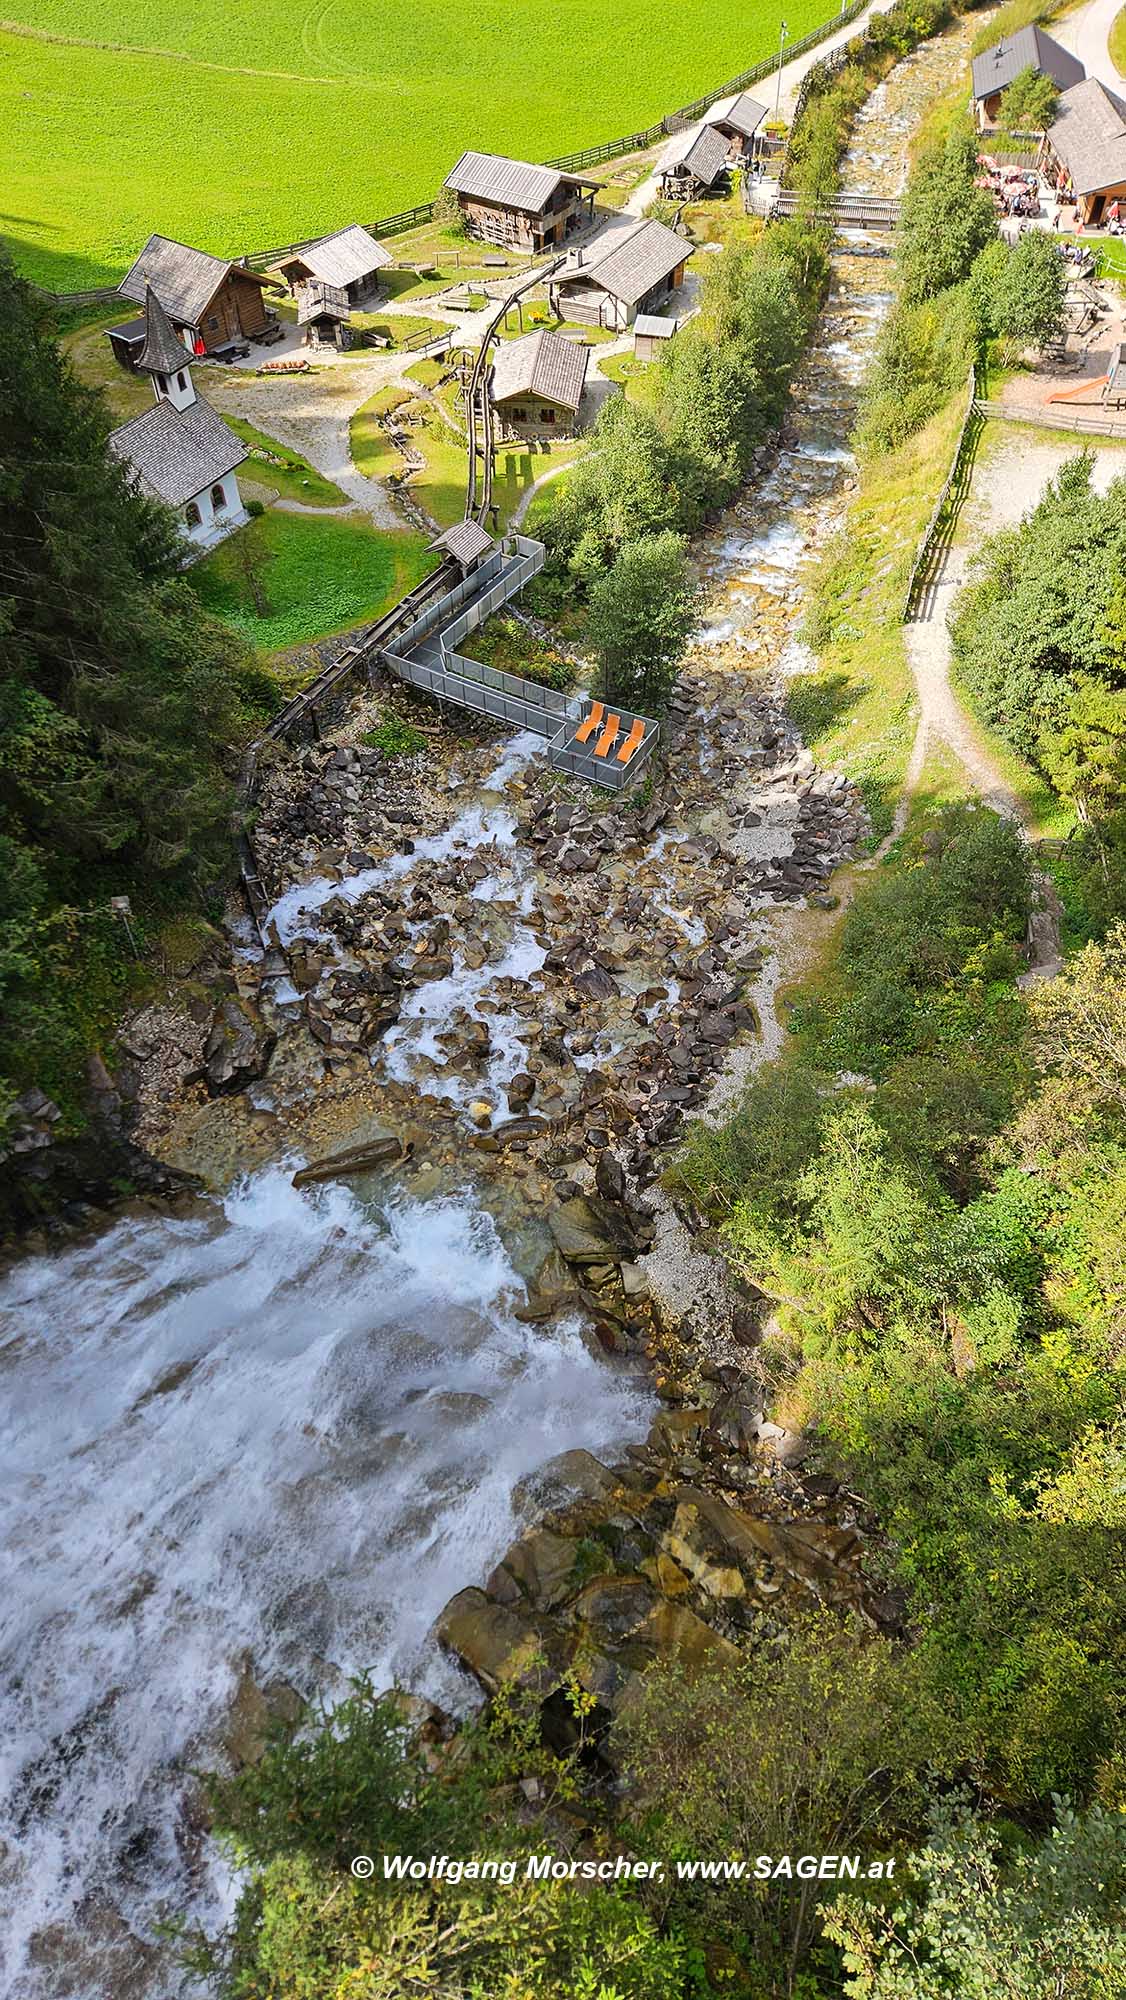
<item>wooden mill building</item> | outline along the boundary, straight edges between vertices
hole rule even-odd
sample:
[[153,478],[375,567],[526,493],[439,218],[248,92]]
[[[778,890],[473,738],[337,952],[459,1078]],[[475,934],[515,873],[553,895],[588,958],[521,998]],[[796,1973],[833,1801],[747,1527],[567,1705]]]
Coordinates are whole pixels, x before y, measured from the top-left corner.
[[974,59],[972,65],[972,91],[975,119],[979,131],[994,127],[1000,116],[1002,94],[1015,79],[1029,68],[1051,77],[1061,91],[1066,91],[1086,77],[1085,66],[1038,26],[1024,26],[1002,39]]
[[391,254],[359,224],[352,224],[299,250],[292,251],[274,267],[278,275],[298,297],[307,286],[322,286],[341,296],[349,310],[361,309],[378,296],[380,271],[392,262]]
[[589,361],[588,348],[546,328],[530,335],[502,343],[493,362],[490,395],[504,437],[565,435],[577,426]]
[[536,254],[550,250],[593,219],[594,194],[602,183],[551,167],[471,151],[464,153],[446,178],[444,185],[455,193],[469,234],[496,245]]
[[727,140],[729,159],[740,160],[753,152],[756,138],[767,115],[766,108],[744,92],[719,100],[710,107],[704,122]]
[[661,166],[661,186],[664,193],[688,196],[698,191],[709,191],[725,180],[729,164],[729,147],[727,138],[705,121],[685,130],[673,139],[663,156]]
[[577,249],[548,285],[552,305],[562,319],[626,331],[640,314],[654,314],[683,283],[686,265],[694,250],[686,240],[654,219],[633,220],[625,218],[605,231],[589,253]]
[[[188,350],[197,357],[262,334],[272,321],[263,296],[275,281],[236,262],[224,260],[153,233],[118,288],[121,297],[143,305],[150,287]],[[125,366],[133,366],[146,338],[143,319],[111,330],[109,337],[116,356]]]
[[243,443],[196,390],[192,377],[192,358],[152,286],[145,297],[144,340],[134,366],[151,377],[155,399],[154,406],[110,433],[109,449],[127,466],[140,489],[173,510],[192,552],[203,553],[249,518],[242,502],[235,471],[247,456]]

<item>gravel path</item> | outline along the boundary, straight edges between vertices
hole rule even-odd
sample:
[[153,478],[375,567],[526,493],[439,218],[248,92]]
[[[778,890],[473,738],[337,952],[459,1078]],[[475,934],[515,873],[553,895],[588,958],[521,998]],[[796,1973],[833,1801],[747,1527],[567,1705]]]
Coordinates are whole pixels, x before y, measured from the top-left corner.
[[1069,17],[1048,24],[1052,37],[1081,60],[1089,76],[1094,76],[1116,92],[1121,92],[1122,80],[1110,55],[1108,44],[1109,31],[1121,7],[1122,0],[1090,0],[1090,4]]
[[1059,435],[1040,439],[1024,427],[1012,426],[990,442],[974,469],[971,493],[962,510],[954,539],[926,596],[927,618],[905,627],[905,640],[920,703],[920,721],[906,780],[907,795],[917,786],[929,748],[944,741],[955,753],[986,802],[1009,817],[1020,818],[1018,802],[959,701],[950,681],[951,649],[948,621],[955,597],[966,578],[970,560],[986,536],[1016,523],[1037,504],[1048,482],[1085,442],[1094,454],[1093,484],[1101,492],[1126,468],[1126,447],[1116,442]]
[[379,389],[401,380],[412,357],[380,355],[339,365],[330,372],[264,377],[231,374],[209,385],[209,398],[221,411],[244,418],[308,460],[316,470],[339,486],[380,528],[394,530],[405,526],[383,485],[360,474],[351,458],[349,428],[352,416]]

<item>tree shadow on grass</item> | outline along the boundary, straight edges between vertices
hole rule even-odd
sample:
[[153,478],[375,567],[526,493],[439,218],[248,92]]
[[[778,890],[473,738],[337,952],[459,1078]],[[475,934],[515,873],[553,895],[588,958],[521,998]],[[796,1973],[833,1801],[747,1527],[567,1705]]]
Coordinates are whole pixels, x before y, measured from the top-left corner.
[[863,696],[864,688],[844,672],[798,675],[788,682],[785,695],[786,711],[808,745],[827,733],[855,708]]

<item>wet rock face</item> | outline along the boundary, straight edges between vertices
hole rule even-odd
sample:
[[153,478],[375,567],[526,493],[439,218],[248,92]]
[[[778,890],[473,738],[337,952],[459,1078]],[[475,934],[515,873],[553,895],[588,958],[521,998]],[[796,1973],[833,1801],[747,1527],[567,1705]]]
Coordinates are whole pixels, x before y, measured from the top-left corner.
[[567,1743],[561,1681],[568,1672],[595,1698],[594,1727],[603,1734],[652,1660],[676,1659],[692,1666],[735,1656],[737,1648],[775,1643],[790,1622],[816,1602],[887,1632],[901,1629],[903,1602],[867,1583],[862,1560],[873,1523],[862,1519],[860,1503],[824,1474],[800,1479],[772,1468],[757,1438],[762,1416],[745,1384],[707,1383],[715,1401],[667,1409],[654,1423],[645,1447],[631,1447],[627,1463],[607,1468],[583,1453],[570,1453],[542,1470],[529,1497],[549,1507],[544,1519],[512,1545],[482,1587],[463,1590],[438,1620],[438,1636],[490,1693],[512,1680],[536,1692],[548,1742]]
[[277,1041],[276,1031],[267,1028],[258,1011],[249,1000],[237,994],[225,996],[217,1006],[203,1052],[203,1078],[210,1094],[216,1096],[240,1089],[265,1075]]
[[68,1133],[61,1109],[38,1087],[26,1090],[14,1105],[0,1148],[0,1247],[12,1245],[41,1224],[53,1233],[83,1228],[99,1220],[105,1208],[120,1200],[124,1190],[141,1195],[174,1196],[195,1186],[189,1177],[166,1168],[132,1140],[136,1107],[128,1062],[114,1078],[98,1056],[88,1061],[82,1130]]

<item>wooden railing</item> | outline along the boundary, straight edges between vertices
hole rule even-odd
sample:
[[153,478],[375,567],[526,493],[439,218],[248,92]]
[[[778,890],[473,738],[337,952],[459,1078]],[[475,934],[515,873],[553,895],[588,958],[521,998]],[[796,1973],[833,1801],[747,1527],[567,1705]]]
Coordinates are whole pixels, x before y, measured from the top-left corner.
[[931,560],[939,539],[945,510],[962,468],[968,440],[975,435],[979,410],[976,398],[976,371],[971,368],[967,382],[965,408],[949,470],[921,538],[905,591],[901,619],[903,623],[911,623],[921,591],[925,584]]
[[1065,409],[1048,405],[1016,405],[985,400],[977,403],[979,414],[984,418],[1093,435],[1126,438],[1126,410],[1117,415],[1074,408]]

